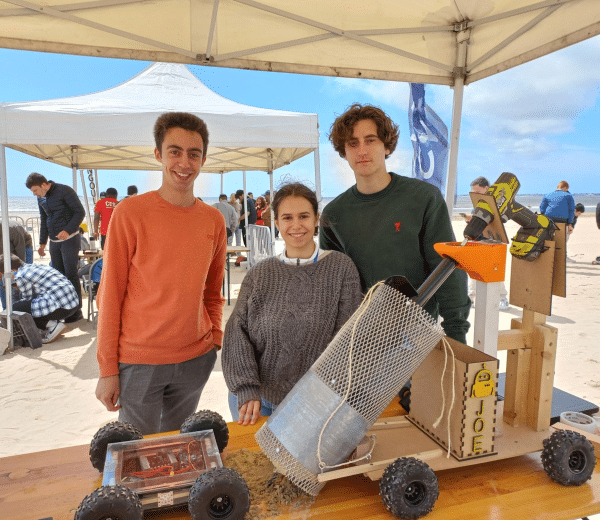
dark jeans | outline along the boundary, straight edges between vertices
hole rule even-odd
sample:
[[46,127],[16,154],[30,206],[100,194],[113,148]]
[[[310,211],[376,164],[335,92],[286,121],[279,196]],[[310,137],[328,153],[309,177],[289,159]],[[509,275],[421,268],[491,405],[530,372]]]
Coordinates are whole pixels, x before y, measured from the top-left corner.
[[101,235],[101,248],[103,251],[105,247],[106,235]]
[[49,248],[52,266],[67,277],[74,287],[77,293],[79,302],[78,310],[82,308],[82,300],[81,287],[78,275],[78,258],[81,240],[81,236],[79,233],[65,241],[59,242],[50,242]]
[[243,243],[245,247],[249,247],[247,246],[246,231],[246,227],[242,225],[239,226],[242,233]]
[[[70,309],[59,308],[47,315],[40,317],[32,317],[38,329],[45,329],[49,320],[61,320],[66,318],[77,312],[78,308]],[[19,300],[13,304],[13,310],[32,314],[31,304],[33,300]]]

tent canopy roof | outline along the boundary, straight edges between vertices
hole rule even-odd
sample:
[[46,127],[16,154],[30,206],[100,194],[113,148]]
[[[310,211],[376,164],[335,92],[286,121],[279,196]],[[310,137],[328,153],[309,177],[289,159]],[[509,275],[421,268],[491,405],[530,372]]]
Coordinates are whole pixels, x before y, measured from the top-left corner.
[[182,64],[155,63],[125,83],[107,90],[87,95],[42,101],[0,104],[0,143],[19,151],[69,167],[76,166],[83,169],[113,169],[157,170],[161,168],[154,156],[153,125],[160,114],[169,111],[186,111],[196,114],[206,122],[209,130],[208,156],[202,172],[221,172],[245,170],[274,170],[313,151],[318,145],[319,136],[317,115],[264,109],[243,105],[219,96],[204,85]]
[[[467,84],[578,42],[600,33],[600,1],[591,0],[376,0],[366,3],[362,0],[321,0],[317,2],[293,2],[285,0],[96,0],[73,3],[68,0],[2,0],[0,4],[0,47],[75,54],[324,75],[383,79],[453,85],[456,75],[464,77]],[[460,41],[469,43],[465,62],[460,59]]]

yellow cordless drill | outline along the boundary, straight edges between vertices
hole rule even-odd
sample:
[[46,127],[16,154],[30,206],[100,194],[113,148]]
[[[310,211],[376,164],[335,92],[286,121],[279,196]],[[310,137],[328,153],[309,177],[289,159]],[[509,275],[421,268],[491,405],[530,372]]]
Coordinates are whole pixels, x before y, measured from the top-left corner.
[[[541,253],[547,249],[544,244],[546,240],[551,240],[554,236],[556,227],[553,221],[543,215],[535,213],[518,203],[514,199],[517,192],[520,187],[520,183],[514,174],[505,171],[489,189],[486,194],[493,196],[502,221],[513,220],[522,226],[513,238],[510,252],[514,257],[532,261],[539,257]],[[483,231],[494,219],[494,213],[487,202],[480,200],[474,209],[472,216],[463,233],[466,238],[473,240],[477,239]]]

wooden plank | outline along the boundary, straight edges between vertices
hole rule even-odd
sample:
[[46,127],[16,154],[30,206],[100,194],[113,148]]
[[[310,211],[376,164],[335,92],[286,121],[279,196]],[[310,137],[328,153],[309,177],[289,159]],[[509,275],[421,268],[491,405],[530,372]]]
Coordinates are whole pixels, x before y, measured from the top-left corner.
[[504,422],[513,426],[521,426],[527,422],[527,397],[529,389],[529,371],[531,355],[531,350],[527,349],[519,350],[510,350],[506,357],[506,376],[504,388],[504,411],[503,418]]
[[[353,475],[362,474],[368,474],[375,471],[382,470],[382,471],[390,464],[394,462],[397,458],[384,460],[373,462],[358,463],[354,466],[331,471],[320,474],[317,476],[319,482],[325,482],[342,478]],[[405,457],[413,457],[425,461],[444,456],[444,451],[440,448],[436,449],[425,452],[408,453],[402,456]]]
[[566,430],[573,431],[579,433],[587,438],[591,443],[594,447],[596,458],[600,460],[600,435],[596,435],[592,433],[582,430],[570,425],[558,422],[551,426],[556,430]]
[[400,417],[396,417],[383,419],[380,419],[371,426],[370,431],[375,431],[381,429],[398,428],[407,427],[411,427],[412,425],[407,419],[405,415]]
[[552,398],[556,356],[557,336],[557,328],[544,324],[534,326],[534,339],[531,350],[529,387],[527,401],[527,424],[536,431],[542,431],[547,430],[550,424]]
[[529,261],[513,257],[512,261],[509,300],[511,304],[522,308],[538,312],[548,316],[551,315],[552,291],[552,282],[554,263],[555,242],[546,240],[545,244],[549,249],[541,254],[535,261]]
[[502,242],[508,244],[509,242],[502,220],[498,212],[495,199],[492,195],[480,194],[471,191],[469,194],[474,207],[478,204],[479,200],[483,200],[488,203],[494,215],[493,221],[486,227],[482,233],[484,237]]
[[[432,512],[427,515],[427,520],[454,520],[537,519],[570,520],[600,513],[600,464],[596,465],[592,479],[578,487],[564,487],[550,480],[542,469],[539,453],[503,459],[500,453],[493,457],[460,463],[454,460],[456,467],[435,469],[439,484],[440,494]],[[33,520],[51,517],[55,520],[71,520],[82,498],[100,485],[100,474],[90,466],[88,455],[88,445],[0,458],[0,506],[2,520]],[[273,517],[282,520],[308,518],[323,520],[390,520],[391,516],[382,503],[379,494],[379,483],[357,475],[328,483],[318,496],[309,502],[282,507],[282,513]],[[502,425],[498,434],[503,443],[499,448],[502,453],[504,445],[515,445],[525,449],[524,443],[544,436],[526,428],[515,429]],[[410,443],[422,438],[433,445],[423,451],[439,449],[428,437],[409,428],[394,428],[388,432],[391,437],[383,443],[392,445],[400,452],[405,438]],[[227,451],[233,446],[257,449],[252,437],[258,426],[244,427],[229,422],[231,436]],[[146,516],[155,520],[190,520],[187,507],[163,511],[158,511]],[[436,462],[443,463],[448,461],[444,455]]]
[[556,246],[555,250],[554,265],[552,284],[552,294],[561,297],[566,297],[566,259],[567,255],[566,236],[566,223],[557,223],[558,230],[555,233],[554,239]]
[[533,333],[530,331],[514,329],[512,330],[507,330],[499,331],[498,336],[498,351],[530,348],[533,337]]

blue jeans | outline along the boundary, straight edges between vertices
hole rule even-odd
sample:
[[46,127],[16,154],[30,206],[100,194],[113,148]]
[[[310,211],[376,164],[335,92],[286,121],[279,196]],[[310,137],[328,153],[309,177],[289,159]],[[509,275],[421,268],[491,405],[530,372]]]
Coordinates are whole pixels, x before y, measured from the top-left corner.
[[[230,392],[229,391],[228,398],[228,402],[229,406],[232,416],[232,421],[236,422],[239,418],[238,400],[236,395]],[[265,417],[270,416],[276,410],[277,406],[261,398],[261,403],[260,414]]]
[[[0,279],[0,300],[2,304],[2,308],[6,310],[6,293],[4,285],[4,281]],[[20,298],[20,294],[17,288],[13,286],[12,293],[12,299],[13,305]]]

